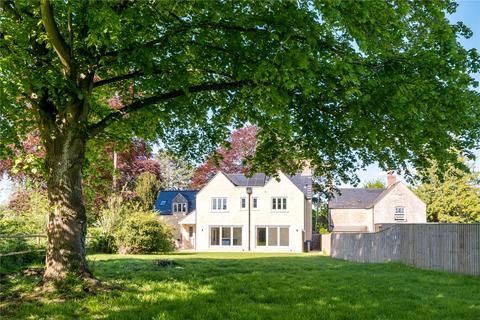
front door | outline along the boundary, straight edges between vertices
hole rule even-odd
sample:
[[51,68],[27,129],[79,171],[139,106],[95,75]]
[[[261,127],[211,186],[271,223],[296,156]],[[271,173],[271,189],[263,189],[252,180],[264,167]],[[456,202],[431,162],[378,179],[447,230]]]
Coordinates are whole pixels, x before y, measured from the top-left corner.
[[186,235],[184,243],[184,248],[187,249],[194,249],[195,247],[195,226],[193,225],[186,225],[185,227],[186,231]]

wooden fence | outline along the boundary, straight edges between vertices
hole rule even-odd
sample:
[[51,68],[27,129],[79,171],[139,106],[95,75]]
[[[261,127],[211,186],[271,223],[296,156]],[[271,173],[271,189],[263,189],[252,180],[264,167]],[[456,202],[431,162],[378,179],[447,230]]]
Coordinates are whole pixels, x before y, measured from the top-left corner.
[[[20,255],[29,253],[38,252],[42,252],[46,251],[46,243],[47,235],[43,234],[0,234],[0,248],[1,246],[1,241],[10,241],[13,239],[19,241],[27,241],[29,245],[30,249],[29,250],[25,250],[13,252],[0,252],[0,258],[10,256]],[[94,238],[90,236],[86,236],[87,246],[88,244],[88,240]]]
[[47,236],[43,234],[0,234],[0,241],[10,240],[15,239],[12,241],[16,241],[25,240],[30,241],[30,245],[31,249],[13,252],[0,252],[0,258],[10,256],[19,255],[36,252],[42,252],[46,249],[39,247],[44,247],[45,245],[42,240],[47,238]]
[[331,256],[352,261],[369,262],[377,262],[398,261],[415,267],[473,275],[480,275],[480,224],[432,224],[398,224],[376,233],[333,233],[331,239]]

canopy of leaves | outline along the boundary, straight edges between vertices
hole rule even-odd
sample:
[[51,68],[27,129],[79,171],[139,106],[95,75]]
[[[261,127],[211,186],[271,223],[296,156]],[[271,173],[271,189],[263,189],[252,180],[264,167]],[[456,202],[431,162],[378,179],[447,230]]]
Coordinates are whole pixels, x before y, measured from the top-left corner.
[[478,172],[469,173],[451,166],[447,170],[443,175],[441,180],[437,174],[438,166],[434,165],[430,168],[423,171],[420,175],[424,182],[415,189],[416,194],[427,204],[427,213],[428,221],[435,222],[460,223],[469,223],[480,222],[480,176]]
[[[59,124],[78,125],[70,117],[78,118],[88,138],[125,140],[133,136],[168,141],[169,148],[197,158],[212,153],[227,136],[232,126],[237,128],[248,122],[258,127],[256,155],[253,165],[255,170],[273,173],[278,169],[294,173],[299,167],[302,159],[310,159],[317,172],[345,180],[355,180],[354,170],[377,160],[382,168],[406,169],[408,165],[424,168],[430,159],[436,159],[440,167],[457,158],[456,150],[470,150],[478,140],[479,117],[478,94],[470,88],[477,85],[469,74],[478,71],[479,61],[477,51],[464,49],[457,40],[461,36],[471,36],[470,30],[461,23],[451,25],[445,14],[455,12],[455,3],[451,1],[266,1],[56,1],[50,6],[46,0],[41,0],[43,11],[36,1],[22,0],[0,1],[0,153],[12,155],[12,150],[3,146],[22,141],[27,134],[42,125],[45,115],[54,116]],[[45,130],[43,140],[50,139]]]
[[18,183],[26,183],[33,182],[41,185],[45,180],[42,160],[44,157],[44,151],[42,148],[40,136],[37,131],[27,134],[26,136],[19,146],[10,145],[5,147],[15,155],[5,159],[0,159],[0,177],[6,175]]

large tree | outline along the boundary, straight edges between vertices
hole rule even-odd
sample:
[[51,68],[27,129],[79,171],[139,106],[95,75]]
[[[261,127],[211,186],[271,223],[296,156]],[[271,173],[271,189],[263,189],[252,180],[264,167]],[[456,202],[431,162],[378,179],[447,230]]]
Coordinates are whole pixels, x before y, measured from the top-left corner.
[[123,139],[133,136],[168,141],[168,147],[191,156],[213,152],[228,135],[229,129],[249,122],[259,128],[254,169],[274,173],[277,168],[292,172],[298,169],[302,159],[309,159],[317,172],[345,180],[354,179],[353,171],[359,166],[378,161],[383,168],[406,168],[409,163],[420,167],[435,158],[442,165],[457,158],[456,150],[472,149],[478,137],[478,94],[470,89],[476,84],[468,73],[478,71],[477,51],[463,49],[457,40],[460,35],[469,36],[470,31],[461,24],[451,25],[445,14],[454,12],[455,4],[450,1],[240,1],[61,1],[1,0],[0,5],[0,136],[3,152],[9,153],[6,143],[19,143],[28,132],[38,129],[45,152],[48,193],[53,210],[49,216],[48,243],[44,281],[59,280],[71,272],[91,279],[85,256],[86,217],[82,193],[82,170],[87,142],[93,139]]

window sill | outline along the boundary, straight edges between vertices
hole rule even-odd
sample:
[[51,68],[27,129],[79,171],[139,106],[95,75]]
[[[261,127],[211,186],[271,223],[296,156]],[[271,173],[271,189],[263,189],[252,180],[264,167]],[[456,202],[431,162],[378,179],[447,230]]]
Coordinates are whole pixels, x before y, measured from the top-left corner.
[[243,246],[241,245],[209,245],[209,247],[218,248],[224,248],[222,247],[229,248],[240,248]]
[[255,247],[260,248],[289,248],[289,245],[285,246],[278,245],[276,246],[266,246],[258,245]]

